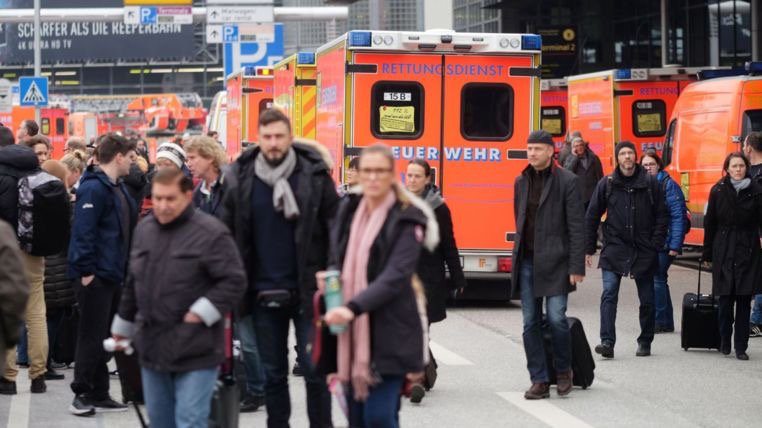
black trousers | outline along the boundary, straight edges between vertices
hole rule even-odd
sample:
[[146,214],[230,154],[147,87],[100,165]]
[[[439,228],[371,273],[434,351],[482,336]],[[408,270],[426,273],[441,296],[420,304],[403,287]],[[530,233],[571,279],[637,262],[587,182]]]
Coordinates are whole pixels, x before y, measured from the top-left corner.
[[[737,354],[747,352],[750,329],[750,307],[752,295],[729,295],[729,296],[719,296],[719,325],[722,342],[729,344],[735,326],[734,347]],[[735,321],[734,323],[733,307],[735,303]]]
[[87,286],[80,286],[76,293],[80,312],[75,359],[74,379],[71,385],[72,390],[76,395],[85,394],[94,400],[102,400],[107,398],[109,394],[109,374],[107,365],[110,355],[103,349],[103,341],[110,336],[110,328],[112,319],[118,308],[119,292],[118,284],[107,281],[97,277]]

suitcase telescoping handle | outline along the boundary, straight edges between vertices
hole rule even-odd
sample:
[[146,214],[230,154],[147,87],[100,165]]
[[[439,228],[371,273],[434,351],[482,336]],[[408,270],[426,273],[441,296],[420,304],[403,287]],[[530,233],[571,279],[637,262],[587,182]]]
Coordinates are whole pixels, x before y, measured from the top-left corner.
[[[701,292],[700,294],[701,287],[701,279],[702,269],[704,261],[702,258],[699,258],[698,265],[697,298],[697,305],[700,301]],[[710,298],[710,302],[714,302],[714,298],[713,291],[709,294]]]

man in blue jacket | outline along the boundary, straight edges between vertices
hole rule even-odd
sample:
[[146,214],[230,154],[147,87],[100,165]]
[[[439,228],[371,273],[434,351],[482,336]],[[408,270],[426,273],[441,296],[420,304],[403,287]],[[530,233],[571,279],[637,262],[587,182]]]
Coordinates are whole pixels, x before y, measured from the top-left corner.
[[123,411],[127,408],[109,397],[109,375],[107,367],[107,355],[103,348],[103,340],[110,336],[109,331],[111,320],[117,308],[120,288],[123,282],[129,251],[131,232],[137,218],[136,206],[120,178],[129,175],[131,161],[130,156],[135,150],[135,144],[116,134],[110,133],[99,137],[97,152],[98,166],[90,166],[83,175],[77,193],[74,220],[69,250],[69,276],[81,285],[77,293],[80,315],[74,378],[71,387],[75,395],[70,411],[77,416],[90,416],[96,412]]

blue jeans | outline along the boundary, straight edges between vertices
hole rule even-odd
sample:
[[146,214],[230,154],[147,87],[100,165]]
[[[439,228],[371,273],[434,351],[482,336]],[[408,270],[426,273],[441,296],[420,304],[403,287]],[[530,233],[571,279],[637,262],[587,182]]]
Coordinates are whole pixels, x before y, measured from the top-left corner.
[[253,316],[257,343],[265,373],[265,403],[267,411],[267,428],[288,428],[291,409],[288,381],[289,369],[288,357],[289,351],[288,346],[289,324],[293,322],[296,336],[298,359],[303,370],[306,387],[307,409],[311,428],[332,427],[331,414],[331,399],[324,377],[316,374],[310,363],[311,359],[307,353],[306,348],[312,334],[312,325],[311,314],[303,311],[301,305],[297,303],[286,307],[274,308],[257,306],[254,310]]
[[752,307],[751,323],[758,325],[762,325],[762,294],[759,294],[755,296],[754,295]]
[[[613,347],[616,341],[616,335],[615,324],[619,290],[622,276],[612,271],[602,270],[603,288],[600,307],[601,319],[600,337],[603,344],[607,344]],[[655,325],[654,296],[654,284],[652,275],[635,278],[640,303],[639,314],[641,333],[637,340],[639,344],[649,345],[653,342]]]
[[238,323],[238,336],[240,340],[243,354],[243,359],[246,375],[246,391],[249,395],[260,396],[264,396],[265,380],[265,373],[261,361],[260,354],[258,350],[254,325],[253,317],[249,315],[240,319]]
[[399,424],[398,413],[400,405],[400,396],[404,381],[404,376],[400,375],[388,375],[382,377],[382,382],[370,389],[369,394],[365,402],[359,402],[354,400],[352,389],[348,387],[347,400],[349,404],[349,415],[350,427],[355,428],[399,428]]
[[141,374],[145,401],[151,428],[207,428],[209,424],[209,419],[211,401],[218,374],[217,367],[178,373],[161,372],[142,367]]
[[674,256],[670,256],[667,250],[658,253],[658,269],[654,277],[654,295],[655,317],[655,324],[662,328],[673,330],[674,324],[673,307],[668,282],[668,271],[674,259]]
[[[542,329],[543,317],[542,305],[543,297],[534,297],[533,282],[533,260],[523,259],[520,264],[520,284],[523,321],[523,340],[527,361],[527,365],[532,383],[549,383],[549,377]],[[547,321],[550,327],[555,370],[557,373],[571,370],[571,337],[566,315],[568,294],[559,295],[546,297]]]
[[27,345],[28,341],[26,324],[25,324],[20,327],[19,338],[16,349],[17,360],[17,364],[29,364],[29,359],[27,351]]

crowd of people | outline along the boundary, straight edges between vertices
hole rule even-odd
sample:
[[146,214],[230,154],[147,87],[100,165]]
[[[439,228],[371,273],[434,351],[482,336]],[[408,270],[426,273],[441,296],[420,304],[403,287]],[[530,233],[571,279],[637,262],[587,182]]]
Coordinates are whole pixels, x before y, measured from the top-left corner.
[[[393,153],[383,145],[369,146],[349,162],[344,183],[338,186],[331,177],[334,164],[327,151],[313,142],[294,139],[288,117],[273,108],[259,117],[259,142],[230,163],[223,147],[211,136],[180,138],[159,144],[152,165],[146,141],[108,132],[89,144],[71,137],[60,160],[50,160],[51,146],[34,121],[24,121],[16,132],[0,125],[0,256],[5,262],[0,274],[0,346],[8,346],[0,386],[0,394],[17,394],[18,365],[28,366],[32,393],[45,393],[47,381],[66,379],[63,370],[73,365],[71,414],[82,416],[128,410],[125,404],[112,398],[105,338],[114,338],[117,352],[136,348],[144,401],[152,427],[206,427],[221,365],[232,355],[231,332],[240,342],[243,370],[239,411],[246,412],[266,407],[268,427],[288,427],[291,414],[289,387],[289,330],[295,331],[297,368],[304,378],[310,427],[332,427],[331,394],[344,394],[351,427],[398,427],[401,395],[418,404],[437,381],[437,362],[427,343],[430,326],[446,319],[446,299],[466,287],[449,207],[433,179],[433,170],[425,160],[415,159],[406,166],[404,183],[398,181]],[[557,157],[550,133],[534,130],[526,141],[528,165],[514,183],[515,234],[511,294],[522,301],[523,338],[531,384],[526,399],[549,398],[551,376],[561,397],[570,394],[573,383],[571,337],[567,316],[568,296],[583,281],[602,240],[599,264],[603,276],[600,306],[600,342],[594,350],[604,358],[614,358],[618,293],[623,276],[635,280],[640,302],[637,356],[649,357],[655,334],[675,331],[668,279],[669,266],[681,251],[690,223],[682,190],[666,171],[656,151],[646,151],[639,163],[635,145],[624,140],[615,146],[616,169],[604,177],[601,162],[579,133],[573,133]],[[721,352],[747,361],[748,338],[761,333],[762,134],[750,133],[739,152],[727,156],[722,179],[712,189],[706,214],[703,262],[712,269],[714,295],[719,296]],[[47,230],[33,221],[23,207],[46,202],[55,212],[56,191],[63,189],[66,234],[59,249],[38,242]],[[327,275],[338,271],[341,304],[322,307],[314,303],[328,292]],[[552,344],[552,367],[548,367],[545,328]],[[74,338],[69,356],[61,348],[62,337]]]

